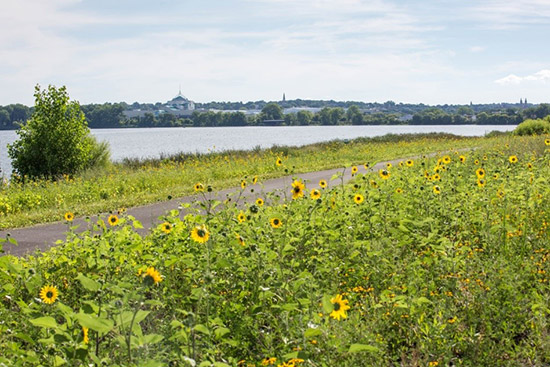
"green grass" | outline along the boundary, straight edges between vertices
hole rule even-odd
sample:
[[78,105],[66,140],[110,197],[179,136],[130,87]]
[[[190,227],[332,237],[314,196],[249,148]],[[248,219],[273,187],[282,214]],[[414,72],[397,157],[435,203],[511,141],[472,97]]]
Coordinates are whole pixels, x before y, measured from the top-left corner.
[[[176,211],[165,214],[160,225],[144,238],[135,232],[140,223],[123,216],[115,227],[101,220],[92,229],[77,236],[70,227],[66,243],[36,256],[22,258],[0,257],[0,351],[0,364],[10,365],[209,366],[263,366],[276,359],[273,366],[547,366],[550,362],[550,189],[547,180],[550,175],[550,149],[542,137],[486,139],[477,150],[449,152],[391,167],[385,179],[377,172],[357,176],[350,184],[321,191],[321,199],[312,199],[309,191],[320,187],[310,182],[297,199],[279,203],[276,196],[267,194],[272,206],[247,205],[244,209],[236,203],[208,203],[208,196],[188,206],[185,217]],[[219,204],[216,214],[200,211],[207,204]],[[46,295],[46,286],[55,287],[59,296]],[[83,341],[83,327],[88,328],[88,342]],[[272,226],[276,218],[282,225]]]
[[[87,172],[74,178],[66,177],[56,181],[34,181],[23,183],[14,182],[0,187],[0,229],[14,228],[61,220],[65,212],[70,211],[79,216],[91,215],[176,198],[192,193],[193,185],[198,181],[217,189],[237,186],[242,179],[258,176],[262,180],[285,175],[290,171],[297,173],[360,164],[430,152],[479,146],[490,143],[492,139],[480,138],[463,138],[445,134],[420,134],[416,135],[390,135],[370,139],[362,138],[350,141],[335,141],[300,147],[276,147],[267,150],[235,151],[202,155],[182,154],[155,160],[128,160],[122,164],[113,164],[106,170]],[[274,162],[278,156],[284,160],[284,167],[277,167]]]

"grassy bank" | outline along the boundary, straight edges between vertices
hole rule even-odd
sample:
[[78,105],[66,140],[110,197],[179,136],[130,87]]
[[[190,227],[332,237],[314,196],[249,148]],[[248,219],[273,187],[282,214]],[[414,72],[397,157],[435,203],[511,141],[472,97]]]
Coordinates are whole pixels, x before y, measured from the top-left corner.
[[[135,233],[133,218],[122,217],[117,221],[100,221],[90,233],[69,234],[65,245],[31,258],[0,257],[0,320],[0,364],[13,365],[205,366],[483,366],[547,366],[550,362],[550,208],[550,149],[540,137],[475,141],[481,149],[446,153],[427,159],[416,159],[380,172],[357,176],[351,184],[326,190],[311,182],[306,189],[296,183],[291,202],[266,206],[239,207],[222,204],[214,216],[192,211],[182,219],[177,213],[167,213],[163,223],[144,238]],[[392,145],[410,147],[407,142]]]
[[[40,181],[3,185],[0,190],[0,229],[13,228],[61,220],[67,210],[80,216],[102,213],[183,196],[192,193],[193,185],[199,181],[216,189],[238,186],[242,179],[251,180],[254,175],[261,180],[285,175],[288,171],[302,172],[361,164],[430,152],[491,144],[492,138],[465,138],[442,134],[414,134],[410,135],[390,135],[370,139],[362,138],[350,141],[335,141],[300,147],[277,147],[266,150],[240,151],[206,154],[182,154],[155,160],[128,160],[120,164],[113,164],[108,170],[88,172],[73,178],[68,177],[57,181]],[[275,162],[278,157],[282,159],[283,165],[278,167]]]

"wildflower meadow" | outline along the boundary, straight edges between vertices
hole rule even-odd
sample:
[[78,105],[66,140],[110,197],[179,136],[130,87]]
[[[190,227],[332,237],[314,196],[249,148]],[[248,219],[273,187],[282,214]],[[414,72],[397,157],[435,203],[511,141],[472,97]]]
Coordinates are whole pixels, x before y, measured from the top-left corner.
[[[17,366],[332,366],[545,366],[550,365],[550,138],[540,137],[501,137],[475,149],[447,149],[436,155],[407,159],[364,174],[358,172],[357,165],[372,167],[373,160],[356,161],[345,168],[355,176],[347,185],[338,174],[315,183],[302,180],[297,173],[287,189],[264,193],[261,178],[236,177],[234,184],[244,190],[254,190],[256,196],[246,200],[239,194],[217,202],[205,188],[212,184],[206,176],[188,185],[198,199],[164,215],[145,238],[136,232],[142,225],[129,215],[114,213],[88,225],[88,230],[78,235],[72,225],[75,214],[69,207],[59,218],[67,223],[67,239],[48,251],[21,258],[0,256],[0,365]],[[272,170],[292,170],[284,156],[273,156]]]

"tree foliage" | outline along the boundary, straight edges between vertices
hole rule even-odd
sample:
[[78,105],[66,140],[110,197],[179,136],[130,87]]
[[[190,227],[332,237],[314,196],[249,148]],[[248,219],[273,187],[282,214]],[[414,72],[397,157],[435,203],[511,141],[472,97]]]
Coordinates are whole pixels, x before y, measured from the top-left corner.
[[63,174],[73,174],[89,167],[95,162],[105,162],[105,158],[108,154],[108,148],[103,144],[97,144],[96,140],[90,134],[84,114],[77,101],[69,101],[69,97],[65,86],[58,88],[50,85],[43,91],[38,84],[35,88],[35,108],[31,118],[16,132],[20,138],[8,147],[8,154],[12,160],[13,171],[20,176],[53,178]]

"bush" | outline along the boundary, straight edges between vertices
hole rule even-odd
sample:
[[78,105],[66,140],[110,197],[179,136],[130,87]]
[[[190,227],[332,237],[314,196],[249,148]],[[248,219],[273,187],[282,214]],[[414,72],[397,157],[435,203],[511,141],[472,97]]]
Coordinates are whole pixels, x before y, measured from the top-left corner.
[[533,135],[550,134],[550,116],[548,116],[543,119],[535,119],[537,120],[530,119],[526,120],[517,126],[513,133],[516,135],[521,135],[519,136],[528,135]]
[[58,89],[51,85],[43,92],[37,84],[35,88],[35,109],[33,115],[17,132],[19,139],[12,144],[8,146],[8,153],[11,159],[14,172],[22,177],[39,178],[53,178],[65,174],[70,175],[99,163],[104,163],[109,156],[107,146],[99,144],[90,134],[85,117],[77,101],[69,101],[69,96],[64,86]]

